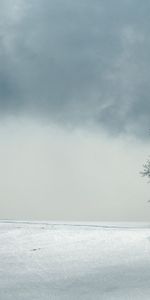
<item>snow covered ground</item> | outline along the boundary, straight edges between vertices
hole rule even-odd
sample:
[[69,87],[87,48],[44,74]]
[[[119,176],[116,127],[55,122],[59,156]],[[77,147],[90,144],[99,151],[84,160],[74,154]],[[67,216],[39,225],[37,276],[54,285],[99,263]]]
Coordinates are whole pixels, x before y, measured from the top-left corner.
[[125,224],[95,223],[84,224],[70,223],[66,224],[45,222],[28,222],[0,221],[0,300],[51,300],[55,299],[70,300],[78,300],[82,299],[93,300],[142,299],[150,300],[150,226],[145,224]]

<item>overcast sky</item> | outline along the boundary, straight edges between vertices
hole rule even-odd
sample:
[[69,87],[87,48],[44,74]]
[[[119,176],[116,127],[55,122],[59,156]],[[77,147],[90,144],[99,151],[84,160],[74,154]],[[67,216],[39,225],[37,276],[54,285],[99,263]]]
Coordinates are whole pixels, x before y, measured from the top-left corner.
[[145,221],[150,219],[150,206],[147,202],[150,198],[150,186],[139,174],[145,161],[150,153],[150,138],[149,134],[150,122],[150,86],[149,82],[150,74],[150,37],[149,33],[150,25],[149,13],[150,9],[150,2],[137,0],[75,0],[0,0],[0,219],[29,219],[101,221]]

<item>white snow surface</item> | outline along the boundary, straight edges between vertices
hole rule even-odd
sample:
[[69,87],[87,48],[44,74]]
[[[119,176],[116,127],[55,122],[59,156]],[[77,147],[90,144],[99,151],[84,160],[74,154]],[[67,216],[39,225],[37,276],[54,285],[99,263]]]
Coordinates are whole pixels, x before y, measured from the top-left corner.
[[134,224],[122,223],[113,224],[109,223],[69,223],[63,224],[59,222],[54,223],[50,222],[42,222],[0,221],[0,300],[51,300],[55,299],[70,300],[78,300],[82,299],[93,300],[142,299],[150,300],[150,225],[141,223]]

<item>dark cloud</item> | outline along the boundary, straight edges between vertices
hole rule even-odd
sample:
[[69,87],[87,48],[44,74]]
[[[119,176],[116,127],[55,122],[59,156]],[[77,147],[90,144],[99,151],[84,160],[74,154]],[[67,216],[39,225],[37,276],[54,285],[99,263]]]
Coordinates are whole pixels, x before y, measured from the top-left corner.
[[0,33],[0,106],[1,114],[20,112],[37,115],[61,122],[77,125],[93,124],[104,127],[115,134],[125,132],[146,136],[150,123],[149,119],[150,107],[150,87],[149,83],[150,67],[149,57],[150,49],[150,42],[149,31],[150,21],[149,16],[150,4],[148,0],[143,2],[138,0],[91,1],[87,0],[79,1],[61,0],[27,1],[13,0],[13,6],[10,0],[0,0],[0,16],[1,20]]

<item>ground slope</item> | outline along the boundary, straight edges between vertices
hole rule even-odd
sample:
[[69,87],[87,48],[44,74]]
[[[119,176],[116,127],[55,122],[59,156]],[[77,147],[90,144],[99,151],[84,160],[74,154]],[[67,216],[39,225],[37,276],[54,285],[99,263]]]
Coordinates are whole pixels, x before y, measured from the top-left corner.
[[148,225],[140,224],[105,224],[101,223],[93,224],[67,224],[44,222],[24,222],[0,221],[0,299],[5,300],[63,300],[99,300],[135,299],[150,300],[150,229]]

